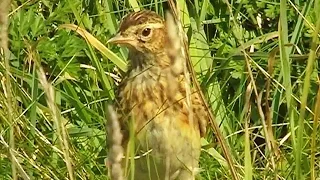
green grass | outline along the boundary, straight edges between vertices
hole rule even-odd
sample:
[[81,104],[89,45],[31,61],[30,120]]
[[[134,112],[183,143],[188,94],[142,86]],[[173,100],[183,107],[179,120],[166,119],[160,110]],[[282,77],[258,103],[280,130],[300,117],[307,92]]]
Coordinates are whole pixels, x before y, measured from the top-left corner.
[[[166,1],[131,0],[127,1],[104,0],[100,1],[62,0],[12,0],[8,14],[2,13],[0,18],[9,20],[8,30],[0,23],[1,62],[0,67],[0,179],[109,179],[109,173],[105,165],[105,159],[108,155],[106,131],[107,104],[114,104],[115,90],[126,70],[127,49],[105,44],[107,40],[116,33],[120,19],[130,11],[142,9],[150,9],[164,15],[169,6]],[[238,179],[320,179],[319,150],[319,128],[317,127],[320,115],[319,74],[320,0],[294,1],[279,0],[267,1],[216,1],[200,0],[190,1],[178,0],[177,5],[188,40],[191,59],[199,82],[229,148]],[[232,179],[226,158],[211,128],[202,142],[203,148],[200,162],[202,179]],[[7,42],[9,51],[4,50]]]

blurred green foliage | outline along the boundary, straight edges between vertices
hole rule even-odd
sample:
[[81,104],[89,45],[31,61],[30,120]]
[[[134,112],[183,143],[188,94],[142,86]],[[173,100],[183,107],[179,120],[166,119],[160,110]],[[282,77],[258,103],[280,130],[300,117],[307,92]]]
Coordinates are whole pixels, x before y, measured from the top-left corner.
[[[127,49],[107,45],[106,41],[116,32],[118,24],[123,16],[132,10],[132,6],[136,3],[142,8],[154,10],[163,15],[168,8],[167,2],[144,0],[139,1],[89,0],[17,0],[11,2],[11,9],[8,17],[10,22],[8,34],[10,46],[11,80],[15,102],[14,115],[15,124],[6,121],[7,112],[6,101],[3,84],[1,84],[0,102],[0,129],[1,133],[0,160],[0,179],[11,179],[11,163],[6,145],[9,138],[8,130],[10,126],[15,126],[16,156],[24,171],[33,179],[64,179],[68,176],[65,163],[60,152],[55,133],[56,129],[48,112],[43,89],[34,70],[36,62],[41,64],[49,81],[54,86],[56,104],[61,112],[62,118],[69,136],[70,152],[76,179],[108,179],[108,173],[104,162],[107,155],[105,128],[106,118],[106,104],[116,102],[112,95],[124,72],[75,32],[58,27],[63,24],[75,24],[85,29],[125,61]],[[200,82],[215,115],[231,148],[232,155],[236,162],[239,175],[244,178],[245,143],[244,128],[245,121],[249,122],[250,130],[250,147],[253,179],[294,179],[294,139],[286,138],[291,134],[284,89],[280,86],[283,82],[283,73],[280,63],[281,59],[278,55],[270,59],[271,50],[279,47],[278,30],[280,14],[280,0],[238,1],[196,1],[178,1],[180,7],[187,6],[181,16],[188,14],[188,19],[184,19],[184,25],[190,44],[191,56]],[[297,105],[292,107],[297,117],[299,110],[299,98],[302,92],[302,84],[312,36],[317,19],[317,11],[313,5],[314,1],[295,0],[294,2],[288,1],[286,11],[288,30],[287,38],[291,44],[286,45],[290,60],[291,69],[289,73],[292,81],[293,95]],[[274,169],[270,164],[270,158],[275,155],[267,147],[256,95],[252,94],[249,100],[250,110],[246,109],[246,89],[249,82],[254,82],[258,93],[267,93],[269,98],[263,100],[262,107],[267,118],[267,113],[272,114],[273,134],[281,152],[281,159],[277,161]],[[202,179],[230,179],[228,169],[218,162],[215,155],[204,152],[201,157]],[[305,118],[306,127],[303,134],[304,145],[301,170],[306,178],[310,177],[310,164],[308,156],[311,150],[309,146],[313,115],[309,112]],[[319,83],[319,52],[311,80],[307,107],[313,112]],[[221,154],[221,150],[210,130],[206,138],[210,144],[204,144],[204,150],[214,149]],[[262,70],[268,71],[268,64],[274,62],[273,72],[268,78]],[[108,79],[102,79],[98,67],[102,67]],[[250,70],[248,69],[243,49],[248,53]],[[267,79],[271,79],[271,89],[266,92]],[[266,102],[270,104],[271,112],[265,111]],[[6,70],[1,64],[0,71],[2,76]],[[319,172],[319,164],[314,168]],[[105,80],[110,84],[104,87]],[[254,79],[250,80],[249,71]],[[319,145],[314,151],[319,152]],[[249,118],[244,116],[249,112]]]

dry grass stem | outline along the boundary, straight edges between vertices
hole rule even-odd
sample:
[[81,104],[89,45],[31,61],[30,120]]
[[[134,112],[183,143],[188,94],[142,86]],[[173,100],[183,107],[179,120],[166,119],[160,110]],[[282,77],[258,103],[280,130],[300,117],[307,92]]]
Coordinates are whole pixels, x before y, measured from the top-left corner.
[[63,152],[64,160],[68,169],[69,179],[72,180],[74,179],[74,173],[72,164],[72,160],[70,156],[69,149],[68,135],[65,128],[65,124],[60,120],[62,119],[61,114],[55,103],[55,95],[53,86],[47,81],[45,73],[42,67],[38,65],[38,71],[39,81],[42,86],[43,86],[46,96],[47,104],[50,110],[51,115],[54,123],[55,123],[57,137]]
[[[193,116],[193,108],[191,98],[191,84],[189,71],[188,71],[185,51],[182,45],[184,41],[185,34],[183,30],[181,31],[182,27],[179,27],[179,24],[176,23],[174,18],[170,12],[166,12],[166,22],[168,34],[170,45],[167,49],[172,62],[171,61],[172,65],[171,69],[173,74],[179,74],[183,73],[185,77],[186,99],[188,110],[188,119],[191,127],[193,127],[195,122],[194,123]],[[194,177],[199,169],[192,168],[191,170],[192,172],[192,176]],[[179,18],[179,12],[177,15],[178,15]]]
[[110,151],[108,157],[108,165],[110,166],[111,174],[111,179],[114,180],[123,180],[123,173],[121,165],[123,155],[122,140],[123,137],[121,131],[119,121],[117,115],[117,114],[114,109],[111,105],[109,105],[107,110],[108,114],[108,123],[107,127],[108,137],[110,145]]
[[8,16],[10,4],[10,0],[3,0],[0,4],[0,37],[0,50],[1,60],[4,61],[5,69],[5,84],[4,91],[6,95],[7,101],[7,108],[8,112],[7,115],[7,119],[10,124],[10,131],[9,138],[10,136],[9,145],[9,153],[11,157],[11,159],[12,179],[15,180],[18,178],[16,170],[16,163],[20,163],[16,161],[15,162],[15,157],[13,152],[15,149],[15,127],[13,111],[13,98],[11,88],[10,72],[10,68],[8,42]]
[[[235,169],[235,165],[228,146],[222,133],[214,117],[208,104],[205,99],[205,97],[201,89],[196,77],[195,73],[190,57],[187,40],[185,36],[181,35],[185,33],[184,32],[182,25],[180,21],[177,21],[178,29],[180,37],[182,37],[181,39],[183,46],[183,54],[186,60],[187,67],[189,71],[191,74],[191,80],[197,91],[200,97],[202,102],[205,106],[209,115],[211,126],[213,129],[215,134],[216,134],[218,141],[219,141],[224,154],[229,166],[231,173],[232,176],[234,180],[239,180],[238,175]],[[168,2],[173,13],[173,15],[176,20],[180,20],[175,2],[173,0],[169,0]]]

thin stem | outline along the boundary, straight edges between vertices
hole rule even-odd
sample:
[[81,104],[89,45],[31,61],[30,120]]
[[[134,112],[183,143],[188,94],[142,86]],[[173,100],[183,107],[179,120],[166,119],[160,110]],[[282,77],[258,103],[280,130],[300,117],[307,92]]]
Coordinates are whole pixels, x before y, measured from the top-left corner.
[[7,35],[8,29],[8,14],[10,2],[10,0],[3,0],[1,4],[0,5],[0,22],[1,26],[0,33],[0,46],[3,51],[3,57],[2,55],[4,62],[6,71],[5,72],[5,79],[6,77],[5,85],[5,89],[7,100],[7,111],[8,109],[7,119],[10,124],[9,137],[10,135],[9,146],[9,151],[11,159],[12,175],[12,180],[16,180],[17,178],[16,164],[14,160],[14,154],[13,154],[15,147],[14,128],[15,128],[13,120],[13,108],[12,104],[13,100],[12,95],[10,77],[10,64],[9,59],[8,38],[8,33]]

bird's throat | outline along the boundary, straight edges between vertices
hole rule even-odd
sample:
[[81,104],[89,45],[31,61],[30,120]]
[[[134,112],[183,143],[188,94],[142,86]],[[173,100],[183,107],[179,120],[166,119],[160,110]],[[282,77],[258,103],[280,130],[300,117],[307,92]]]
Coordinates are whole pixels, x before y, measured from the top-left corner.
[[150,65],[152,65],[152,63],[155,58],[153,54],[149,53],[143,53],[138,51],[132,50],[129,51],[129,57],[128,55],[130,62],[130,69],[142,70],[143,69]]
[[165,52],[157,53],[151,53],[142,52],[135,50],[131,50],[129,51],[129,55],[128,57],[130,61],[129,71],[133,71],[131,70],[138,71],[143,71],[151,67],[160,67],[164,69],[164,68],[169,67],[170,63],[169,59],[166,53]]

